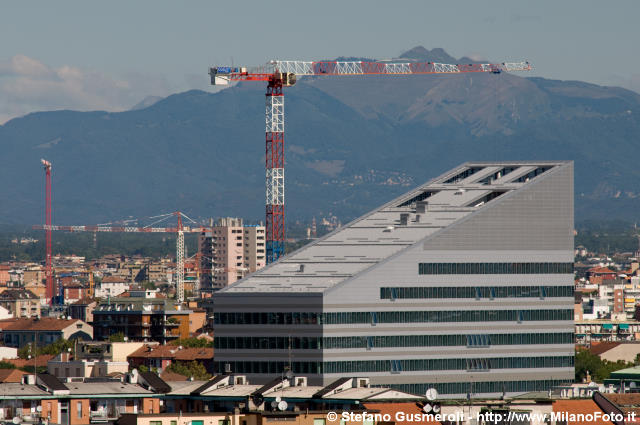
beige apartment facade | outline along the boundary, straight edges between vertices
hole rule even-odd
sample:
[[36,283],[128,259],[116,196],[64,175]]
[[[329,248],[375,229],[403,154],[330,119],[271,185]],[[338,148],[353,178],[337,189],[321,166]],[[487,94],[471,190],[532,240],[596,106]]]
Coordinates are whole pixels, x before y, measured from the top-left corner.
[[261,225],[245,225],[241,218],[221,218],[210,230],[201,234],[199,238],[199,249],[201,261],[201,290],[205,293],[210,293],[226,287],[243,278],[247,275],[261,268],[266,264],[265,247],[265,227]]

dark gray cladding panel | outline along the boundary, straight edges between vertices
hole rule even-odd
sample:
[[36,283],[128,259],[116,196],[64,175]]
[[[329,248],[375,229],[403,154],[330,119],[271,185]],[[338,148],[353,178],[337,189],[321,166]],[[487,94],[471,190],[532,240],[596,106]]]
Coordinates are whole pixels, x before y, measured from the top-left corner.
[[573,162],[567,162],[530,182],[522,187],[490,202],[478,211],[434,235],[423,244],[425,250],[573,250]]

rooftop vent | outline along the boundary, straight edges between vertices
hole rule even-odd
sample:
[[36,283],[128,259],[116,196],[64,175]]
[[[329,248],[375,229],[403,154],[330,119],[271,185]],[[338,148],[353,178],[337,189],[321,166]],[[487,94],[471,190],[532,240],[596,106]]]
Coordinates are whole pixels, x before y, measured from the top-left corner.
[[409,214],[410,213],[401,213],[400,216],[400,225],[405,226],[408,224]]
[[303,273],[305,269],[305,265],[304,264],[300,264],[299,267],[298,272]]

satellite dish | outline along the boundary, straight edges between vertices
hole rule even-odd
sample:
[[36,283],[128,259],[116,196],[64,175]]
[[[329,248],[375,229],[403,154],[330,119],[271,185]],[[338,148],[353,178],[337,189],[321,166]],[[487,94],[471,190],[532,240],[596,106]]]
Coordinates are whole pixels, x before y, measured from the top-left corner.
[[293,374],[291,370],[288,370],[285,375],[286,378],[290,380],[291,379],[293,378]]
[[41,412],[42,411],[42,407],[41,406],[37,406],[36,408],[37,412]]
[[276,401],[272,401],[271,403],[271,407],[274,409],[278,407],[278,402]]
[[19,425],[21,421],[19,417],[15,416],[17,417],[13,417],[12,422],[17,425],[18,423]]
[[276,402],[278,403],[282,400],[280,396],[277,396],[275,399]]
[[429,413],[432,411],[432,405],[427,403],[427,404],[424,405],[422,411],[423,409],[423,412],[428,414]]
[[425,397],[426,395],[427,400],[431,401],[435,401],[438,397],[438,393],[436,389],[434,388],[429,388],[426,392]]
[[[630,388],[632,388],[632,389],[637,387],[637,386],[636,382],[631,382],[630,384]],[[598,384],[594,385],[597,386],[597,385]]]
[[278,403],[278,409],[282,411],[286,410],[288,406],[287,402],[283,400]]
[[437,414],[438,413],[442,410],[441,409],[440,405],[434,405],[432,411],[433,409],[433,412]]

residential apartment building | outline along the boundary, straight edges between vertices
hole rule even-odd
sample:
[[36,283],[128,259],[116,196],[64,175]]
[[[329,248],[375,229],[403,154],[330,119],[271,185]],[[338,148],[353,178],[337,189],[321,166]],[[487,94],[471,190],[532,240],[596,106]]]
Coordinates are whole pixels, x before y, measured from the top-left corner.
[[265,226],[244,225],[242,219],[236,218],[221,218],[211,230],[203,233],[199,236],[199,249],[201,260],[201,270],[200,287],[202,292],[210,293],[226,287],[249,274],[261,268],[266,264],[265,247]]
[[130,280],[126,278],[115,276],[105,276],[99,284],[95,288],[95,298],[102,298],[115,297],[121,294],[130,289],[131,284]]
[[181,309],[179,305],[174,304],[165,299],[149,298],[137,298],[128,297],[124,298],[112,298],[108,301],[104,301],[93,310],[93,322],[96,340],[107,340],[111,334],[123,333],[131,341],[156,341],[163,344],[176,339],[189,337],[189,325],[191,310]]
[[30,291],[20,288],[14,289],[6,289],[0,293],[0,305],[10,311],[14,318],[20,318],[39,317],[41,314],[41,305],[40,298]]
[[91,340],[93,337],[93,327],[84,322],[76,319],[34,318],[23,318],[19,319],[9,319],[0,321],[0,329],[5,346],[20,348],[28,344],[35,343],[40,346],[48,345],[60,339],[70,339]]
[[475,397],[492,397],[541,390],[574,381],[573,162],[466,163],[403,195],[213,295],[216,370],[247,374],[251,382],[262,383],[281,375],[291,365],[294,374],[307,376],[312,383],[326,384],[344,376],[370,376],[372,385],[387,386],[420,395],[433,386],[445,397],[463,398],[471,391]]

